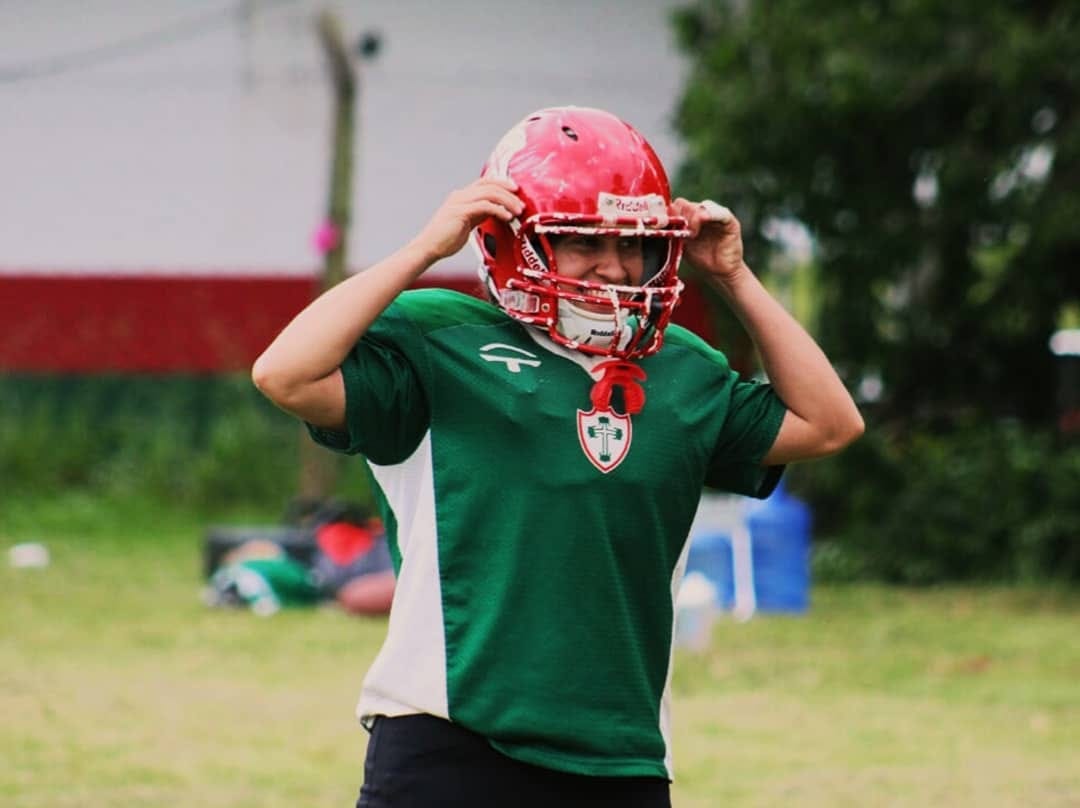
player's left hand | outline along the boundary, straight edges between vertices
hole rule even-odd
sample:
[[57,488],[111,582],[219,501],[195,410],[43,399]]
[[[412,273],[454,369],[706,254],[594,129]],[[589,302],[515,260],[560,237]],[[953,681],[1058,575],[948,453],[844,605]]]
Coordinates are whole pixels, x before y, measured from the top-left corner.
[[672,204],[673,214],[686,218],[691,235],[684,244],[684,255],[687,259],[722,283],[729,283],[749,270],[744,262],[740,223],[729,209],[710,200],[694,202],[679,197]]

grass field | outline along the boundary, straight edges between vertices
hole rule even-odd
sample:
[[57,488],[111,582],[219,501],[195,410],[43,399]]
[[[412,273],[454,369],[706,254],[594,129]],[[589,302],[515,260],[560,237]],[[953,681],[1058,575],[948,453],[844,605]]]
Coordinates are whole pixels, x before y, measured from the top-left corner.
[[[288,612],[268,618],[206,609],[200,602],[199,555],[203,531],[210,521],[273,521],[265,512],[209,517],[161,508],[115,504],[69,495],[43,502],[0,500],[0,550],[20,541],[43,541],[53,562],[42,570],[0,569],[0,804],[14,808],[93,806],[352,806],[359,785],[366,736],[351,716],[360,681],[384,634],[385,621],[350,618],[330,609]],[[801,617],[759,617],[745,624],[720,623],[710,653],[679,656],[675,676],[676,806],[1080,806],[1080,594],[1030,589],[945,589],[913,591],[861,586],[816,589],[811,613]]]

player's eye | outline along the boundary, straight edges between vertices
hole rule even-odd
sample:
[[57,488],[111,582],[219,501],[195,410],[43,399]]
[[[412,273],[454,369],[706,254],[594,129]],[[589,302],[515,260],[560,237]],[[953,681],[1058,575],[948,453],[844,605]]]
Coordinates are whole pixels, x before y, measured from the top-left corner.
[[566,248],[581,252],[593,252],[600,248],[601,244],[601,240],[595,235],[583,234],[568,234],[561,237],[557,243]]

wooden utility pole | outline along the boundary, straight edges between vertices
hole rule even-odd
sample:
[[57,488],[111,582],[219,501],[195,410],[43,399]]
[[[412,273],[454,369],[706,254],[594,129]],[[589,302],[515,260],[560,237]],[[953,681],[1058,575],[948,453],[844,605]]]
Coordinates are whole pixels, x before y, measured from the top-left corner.
[[[333,130],[331,175],[326,217],[319,234],[324,256],[320,287],[320,293],[343,281],[346,275],[347,235],[351,219],[353,159],[353,140],[355,128],[355,101],[357,82],[355,69],[350,59],[338,19],[332,12],[324,10],[317,16],[316,31],[326,59],[333,93]],[[320,499],[328,497],[333,491],[339,474],[340,457],[313,443],[307,435],[306,428],[301,438],[299,496],[305,499]]]

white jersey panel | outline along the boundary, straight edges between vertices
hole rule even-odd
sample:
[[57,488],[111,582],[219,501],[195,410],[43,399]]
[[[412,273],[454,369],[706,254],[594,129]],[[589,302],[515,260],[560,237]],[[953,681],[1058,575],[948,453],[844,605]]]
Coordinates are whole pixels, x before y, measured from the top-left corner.
[[691,542],[688,537],[672,575],[671,586],[672,612],[673,616],[671,636],[672,640],[666,679],[659,710],[660,728],[665,747],[665,765],[669,779],[674,779],[674,769],[672,739],[673,739],[671,708],[672,696],[672,676],[674,665],[675,641],[675,623],[677,619],[676,603],[688,561]]
[[431,436],[429,430],[412,455],[401,463],[384,466],[368,463],[397,521],[397,538],[401,560],[386,640],[365,679],[357,709],[359,718],[381,714],[391,716],[423,712],[448,719],[447,675],[444,626],[438,555]]

